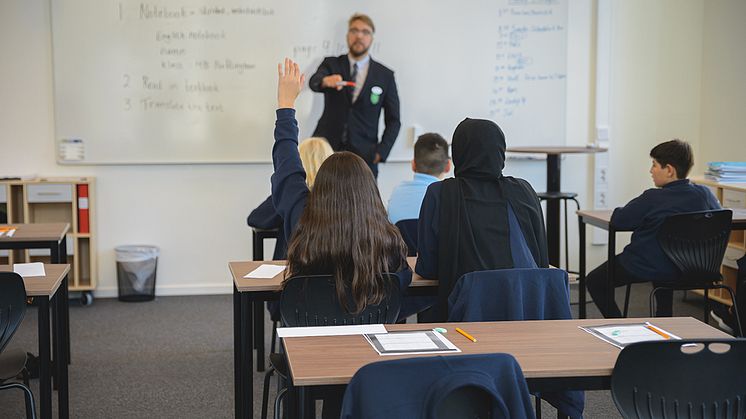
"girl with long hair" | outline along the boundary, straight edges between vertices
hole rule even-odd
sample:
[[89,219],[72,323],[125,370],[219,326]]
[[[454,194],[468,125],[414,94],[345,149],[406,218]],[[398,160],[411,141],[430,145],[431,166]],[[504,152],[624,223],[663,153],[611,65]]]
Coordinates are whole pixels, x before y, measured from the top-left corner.
[[278,64],[278,105],[273,152],[272,202],[284,221],[285,236],[288,240],[288,266],[286,277],[321,274],[334,275],[339,302],[349,313],[360,313],[366,306],[380,303],[385,297],[387,290],[384,277],[385,273],[405,272],[400,278],[402,290],[406,290],[412,277],[406,262],[406,246],[397,228],[389,222],[372,172],[361,158],[350,152],[338,152],[326,159],[318,170],[313,188],[309,190],[305,180],[306,175],[298,153],[298,126],[295,116],[294,102],[305,80],[296,63],[286,58],[284,66]]

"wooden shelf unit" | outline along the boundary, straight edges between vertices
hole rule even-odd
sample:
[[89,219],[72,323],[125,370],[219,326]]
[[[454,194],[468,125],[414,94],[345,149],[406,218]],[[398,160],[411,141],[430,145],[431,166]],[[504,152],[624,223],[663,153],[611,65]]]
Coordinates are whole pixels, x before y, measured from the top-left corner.
[[[67,237],[67,262],[72,266],[68,283],[69,291],[91,292],[96,288],[97,280],[96,234],[95,191],[95,177],[54,177],[25,180],[0,180],[0,223],[29,223],[68,222],[71,227]],[[27,250],[0,251],[0,264],[8,264],[30,262],[39,262],[50,263],[49,251],[41,249]],[[88,232],[81,233],[80,205],[86,203],[79,194],[80,185],[87,185]]]
[[[720,183],[700,177],[690,179],[695,183],[708,186],[718,199],[724,208],[742,209],[746,208],[746,183]],[[735,291],[738,269],[736,261],[746,254],[746,235],[744,230],[733,230],[731,234],[728,247],[726,251],[721,269],[724,279],[723,283],[729,286]],[[731,301],[725,290],[713,290],[709,292],[710,299],[731,306]],[[703,291],[697,289],[696,293],[703,296]]]

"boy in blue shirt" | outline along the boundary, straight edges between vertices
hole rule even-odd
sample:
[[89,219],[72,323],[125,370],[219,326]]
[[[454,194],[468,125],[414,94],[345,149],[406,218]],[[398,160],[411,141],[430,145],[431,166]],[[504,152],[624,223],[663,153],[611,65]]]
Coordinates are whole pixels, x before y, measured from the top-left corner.
[[389,220],[394,224],[401,220],[412,219],[418,219],[421,205],[427,188],[430,184],[441,180],[450,169],[450,161],[448,151],[448,144],[442,136],[436,133],[427,133],[418,137],[414,147],[414,159],[411,164],[414,175],[413,180],[401,182],[394,190],[389,200],[388,209]]
[[[614,286],[618,287],[632,283],[647,282],[669,282],[676,279],[678,272],[676,267],[664,253],[657,240],[658,229],[667,216],[680,213],[717,209],[721,208],[719,202],[707,187],[693,184],[686,178],[693,164],[693,154],[689,143],[677,139],[659,144],[651,150],[652,166],[650,170],[656,188],[647,190],[624,206],[615,210],[611,218],[611,223],[616,229],[633,231],[631,242],[615,259]],[[612,301],[607,305],[607,261],[587,275],[587,288],[600,311],[605,318],[622,316],[616,302]],[[656,295],[656,316],[672,316],[673,290],[661,290]]]

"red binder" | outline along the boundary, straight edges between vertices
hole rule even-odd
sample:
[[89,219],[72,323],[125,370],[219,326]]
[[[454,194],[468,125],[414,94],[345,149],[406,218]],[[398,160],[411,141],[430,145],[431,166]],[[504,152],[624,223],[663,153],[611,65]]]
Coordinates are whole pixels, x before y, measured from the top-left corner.
[[78,225],[79,233],[90,233],[89,218],[88,184],[81,184],[77,185],[78,207]]

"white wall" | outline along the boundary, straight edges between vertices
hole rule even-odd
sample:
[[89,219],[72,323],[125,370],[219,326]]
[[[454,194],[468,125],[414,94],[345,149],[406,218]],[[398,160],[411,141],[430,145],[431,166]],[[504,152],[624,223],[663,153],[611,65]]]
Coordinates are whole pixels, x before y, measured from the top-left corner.
[[746,39],[746,0],[709,0],[705,2],[702,65],[701,140],[699,161],[735,160],[746,161],[746,48],[743,43]]
[[[0,95],[3,105],[0,115],[2,161],[0,174],[88,175],[97,177],[99,295],[114,295],[116,282],[113,247],[120,244],[143,243],[159,245],[162,250],[158,275],[158,295],[230,292],[227,261],[251,258],[250,231],[245,224],[245,215],[269,194],[270,165],[79,166],[74,168],[55,164],[53,138],[51,38],[48,0],[3,0],[0,4]],[[721,37],[714,30],[721,15],[728,16],[730,8],[741,7],[738,1],[722,2],[706,14],[701,0],[683,2],[630,0],[614,2],[612,61],[616,66],[612,83],[611,119],[613,142],[611,159],[613,204],[621,204],[649,186],[647,153],[655,143],[676,136],[700,146],[700,136],[717,137],[724,135],[710,127],[722,126],[716,114],[700,113],[700,105],[742,104],[743,94],[728,100],[719,95],[702,95],[702,63],[703,15],[707,15],[713,29],[705,34],[705,42],[727,42],[730,51],[740,48],[743,32],[733,28]],[[592,112],[591,38],[593,15],[593,0],[570,2],[567,137],[568,145],[582,145],[591,140]],[[588,208],[591,167],[589,156],[569,156],[563,160],[562,189],[579,191],[582,204]],[[545,161],[508,161],[507,174],[524,177],[539,191],[545,188]],[[385,200],[399,179],[410,176],[408,163],[392,163],[382,167],[379,184]],[[604,247],[594,247],[589,254],[589,268],[605,258]],[[705,74],[721,73],[719,65],[704,65]],[[571,257],[576,257],[577,238],[571,234]],[[709,149],[719,139],[710,139],[700,148]],[[738,143],[725,143],[723,150],[738,149]],[[577,231],[573,216],[570,232]],[[727,81],[738,82],[736,73]],[[735,129],[726,133],[734,139]],[[730,87],[723,86],[725,97]]]

